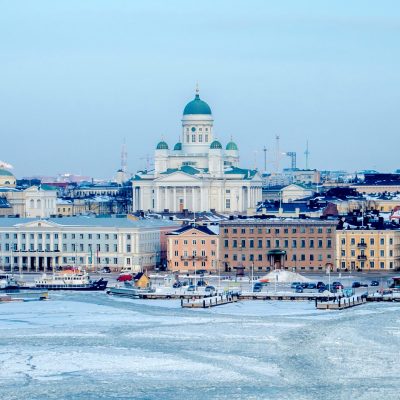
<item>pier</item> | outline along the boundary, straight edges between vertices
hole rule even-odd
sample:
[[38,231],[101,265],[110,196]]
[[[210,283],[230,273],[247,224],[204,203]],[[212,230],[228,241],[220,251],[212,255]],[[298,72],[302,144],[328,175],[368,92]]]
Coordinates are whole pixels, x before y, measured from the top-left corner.
[[209,308],[221,305],[232,303],[238,301],[238,296],[235,294],[231,294],[222,294],[214,296],[208,297],[188,299],[187,300],[181,299],[181,308]]
[[315,304],[317,309],[322,310],[341,310],[353,307],[364,304],[368,301],[366,296],[352,296],[350,297],[339,297],[332,300],[319,302],[315,298]]

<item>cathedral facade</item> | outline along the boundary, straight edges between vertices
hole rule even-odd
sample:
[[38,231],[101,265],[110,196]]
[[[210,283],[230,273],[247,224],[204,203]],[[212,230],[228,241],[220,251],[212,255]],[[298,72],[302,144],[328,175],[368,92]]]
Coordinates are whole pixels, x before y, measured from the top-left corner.
[[139,171],[132,180],[133,190],[133,202],[135,210],[162,212],[167,210],[171,212],[179,212],[185,209],[197,212],[214,210],[221,213],[233,213],[244,212],[249,208],[254,208],[262,198],[262,183],[261,176],[257,170],[239,168],[239,149],[232,140],[228,142],[224,150],[220,141],[216,139],[213,129],[213,118],[209,105],[201,99],[197,90],[194,100],[190,101],[184,108],[182,122],[182,131],[180,139],[171,150],[164,140],[160,141],[156,147],[154,161],[154,171]]

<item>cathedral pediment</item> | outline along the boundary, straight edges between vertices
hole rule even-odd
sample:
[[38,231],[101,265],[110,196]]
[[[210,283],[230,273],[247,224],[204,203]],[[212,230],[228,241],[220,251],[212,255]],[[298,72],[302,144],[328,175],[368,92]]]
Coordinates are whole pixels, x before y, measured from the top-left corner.
[[153,181],[155,182],[199,182],[200,178],[195,175],[189,174],[181,171],[178,171],[163,175],[162,175],[158,178]]

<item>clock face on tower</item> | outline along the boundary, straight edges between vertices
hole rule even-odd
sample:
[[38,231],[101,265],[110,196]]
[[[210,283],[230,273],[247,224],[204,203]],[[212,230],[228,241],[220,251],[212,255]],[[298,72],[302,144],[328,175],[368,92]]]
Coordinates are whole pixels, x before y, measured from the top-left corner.
[[195,126],[194,128],[193,126],[191,129],[192,132],[195,132],[196,130]]

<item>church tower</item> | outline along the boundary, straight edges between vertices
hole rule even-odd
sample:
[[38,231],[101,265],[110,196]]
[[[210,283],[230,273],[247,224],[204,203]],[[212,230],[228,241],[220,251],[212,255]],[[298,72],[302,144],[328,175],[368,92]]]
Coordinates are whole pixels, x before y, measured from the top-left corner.
[[207,103],[200,99],[198,86],[197,88],[195,98],[187,104],[183,111],[182,126],[182,151],[187,154],[203,154],[207,153],[211,143],[213,142],[213,119],[210,107]]

